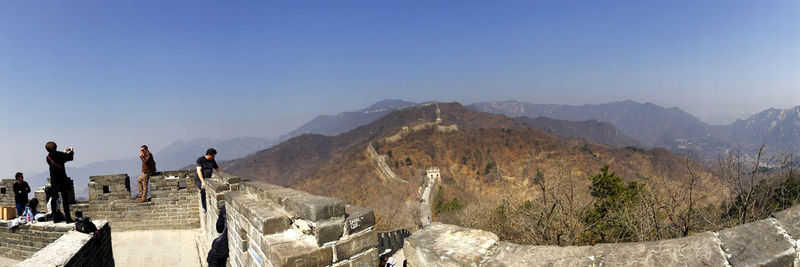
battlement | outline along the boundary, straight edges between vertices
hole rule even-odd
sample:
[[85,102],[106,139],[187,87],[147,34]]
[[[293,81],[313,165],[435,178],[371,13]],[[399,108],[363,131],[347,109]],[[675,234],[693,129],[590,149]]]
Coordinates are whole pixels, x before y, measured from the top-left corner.
[[14,200],[13,185],[16,181],[15,179],[2,179],[0,182],[0,206],[14,206],[15,202]]
[[209,202],[209,210],[202,219],[204,233],[214,235],[213,225],[222,206],[226,207],[231,266],[376,266],[378,254],[377,248],[378,240],[374,229],[375,219],[373,211],[366,208],[346,205],[339,199],[312,195],[305,192],[261,182],[247,181],[231,183],[242,179],[225,174],[219,174],[208,180],[206,189]]
[[200,227],[199,189],[194,185],[194,180],[197,174],[192,170],[156,172],[150,176],[150,202],[140,203],[131,195],[130,178],[127,174],[119,174],[96,176],[91,176],[89,184],[89,200],[71,205],[72,210],[76,212],[81,211],[88,217],[107,220],[116,230],[190,229]]

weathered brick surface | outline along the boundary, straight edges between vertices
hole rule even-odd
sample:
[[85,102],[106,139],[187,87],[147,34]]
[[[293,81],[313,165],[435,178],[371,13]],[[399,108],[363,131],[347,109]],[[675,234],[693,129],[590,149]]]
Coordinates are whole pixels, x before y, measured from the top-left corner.
[[733,227],[719,232],[719,239],[722,243],[721,245],[726,254],[729,254],[728,261],[735,266],[791,266],[797,256],[797,254],[791,241],[787,239],[771,221],[776,219],[770,219]]
[[0,182],[0,206],[14,206],[15,202],[13,190],[13,185],[17,181],[14,179],[2,179]]
[[240,182],[240,191],[245,191],[252,195],[256,195],[260,199],[265,200],[269,200],[279,205],[284,205],[283,201],[288,198],[292,197],[308,195],[308,194],[302,191],[286,188],[281,187],[267,183],[250,181]]
[[364,232],[349,236],[341,240],[334,246],[334,251],[338,262],[339,261],[347,260],[356,255],[372,248],[376,248],[378,244],[378,238],[375,230],[364,231]]
[[230,208],[232,208],[243,215],[257,231],[265,235],[281,232],[290,228],[291,226],[291,221],[286,213],[274,207],[268,203],[258,202],[255,198],[236,192],[226,192],[226,198],[230,204]]
[[[226,207],[229,237],[230,262],[232,266],[326,266],[334,264],[334,249],[338,249],[337,266],[349,266],[354,262],[358,266],[377,265],[377,235],[371,230],[374,223],[374,213],[368,209],[356,207],[350,207],[350,225],[354,228],[346,232],[345,206],[339,199],[311,195],[304,192],[260,182],[242,181],[236,186],[229,186],[230,192],[225,193],[224,202]],[[353,229],[361,230],[358,234]]]
[[343,218],[334,218],[326,220],[317,222],[313,228],[314,236],[316,237],[317,243],[320,246],[330,242],[339,240],[343,234],[344,222]]
[[345,218],[346,228],[347,234],[355,233],[374,226],[376,219],[374,213],[371,209],[364,207],[348,205],[345,208]]
[[774,214],[771,218],[726,229],[716,233],[711,232],[697,233],[688,237],[649,242],[640,242],[563,247],[553,246],[527,246],[504,242],[490,244],[493,239],[491,233],[479,230],[435,223],[413,234],[405,240],[404,252],[410,266],[794,266],[799,260],[796,245],[800,243],[797,238],[800,207],[793,207],[787,210]]
[[[71,206],[77,211],[83,211],[84,215],[91,218],[107,220],[118,230],[186,229],[200,228],[199,195],[199,190],[193,182],[196,173],[189,171],[169,171],[167,172],[155,172],[150,179],[150,202],[137,203],[135,198],[131,196],[130,189],[127,185],[130,178],[125,174],[94,176],[90,177],[90,201]],[[104,193],[104,187],[108,188],[108,193]],[[215,196],[206,196],[210,198]],[[213,199],[210,203],[214,203]]]
[[38,222],[35,224],[24,224],[13,230],[7,230],[8,221],[0,221],[0,251],[0,257],[22,260],[31,256],[36,252],[56,240],[68,231],[74,229],[74,225],[62,223],[56,224],[49,222]]
[[333,254],[332,247],[327,247],[321,248],[300,242],[286,242],[272,245],[269,248],[269,258],[273,265],[278,266],[326,266],[332,264]]
[[24,267],[57,266],[65,266],[69,267],[76,266],[97,267],[114,266],[113,254],[111,241],[111,229],[107,222],[103,221],[94,221],[98,229],[98,234],[85,234],[72,230],[63,234],[56,240],[37,252],[29,258],[19,263],[17,266]]
[[314,221],[327,219],[333,217],[344,216],[344,205],[342,201],[334,198],[308,195],[285,198],[283,205],[289,212],[303,219]]
[[354,257],[350,259],[350,267],[369,267],[378,266],[379,262],[379,253],[376,248],[372,248],[365,252]]

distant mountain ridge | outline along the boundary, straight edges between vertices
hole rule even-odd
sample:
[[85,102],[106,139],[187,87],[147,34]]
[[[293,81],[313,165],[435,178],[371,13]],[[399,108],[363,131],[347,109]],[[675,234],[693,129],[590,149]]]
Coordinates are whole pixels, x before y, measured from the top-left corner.
[[533,104],[516,101],[484,102],[469,105],[467,107],[480,111],[515,117],[525,116],[533,118],[541,116],[554,119],[573,121],[583,121],[592,119],[602,122],[609,122],[626,135],[637,140],[647,147],[674,147],[674,139],[702,137],[709,133],[708,125],[691,115],[677,108],[665,108],[649,103],[643,104],[630,100],[619,102],[613,102],[604,104],[575,106],[571,105]]
[[781,109],[771,108],[761,112],[743,120],[738,120],[728,125],[721,127],[716,127],[716,134],[733,143],[739,143],[751,146],[756,146],[763,143],[774,150],[781,150],[781,147],[797,150],[800,146],[800,105],[787,109]]
[[311,121],[288,133],[280,137],[281,141],[304,134],[317,134],[329,136],[337,135],[348,131],[376,120],[382,117],[397,108],[412,106],[418,105],[416,103],[394,99],[388,99],[376,103],[364,109],[352,112],[343,112],[336,115],[320,115],[316,117]]
[[692,115],[675,107],[665,108],[649,103],[640,103],[630,100],[594,105],[577,105],[532,104],[516,101],[484,102],[467,105],[470,109],[514,117],[526,116],[531,117],[544,117],[563,120],[578,121],[593,119],[598,121],[611,123],[624,134],[640,142],[647,147],[664,147],[676,152],[687,152],[698,153],[706,158],[711,158],[742,145],[745,150],[764,143],[774,151],[800,151],[800,105],[786,110],[771,108],[745,119],[721,126],[712,126],[701,121]]
[[571,121],[559,120],[543,117],[538,117],[534,119],[523,116],[515,119],[533,127],[540,128],[544,130],[549,131],[561,136],[570,137],[580,139],[585,139],[596,143],[603,144],[614,147],[640,146],[639,142],[631,138],[626,136],[617,129],[611,123],[605,122],[600,122],[594,119],[585,121]]

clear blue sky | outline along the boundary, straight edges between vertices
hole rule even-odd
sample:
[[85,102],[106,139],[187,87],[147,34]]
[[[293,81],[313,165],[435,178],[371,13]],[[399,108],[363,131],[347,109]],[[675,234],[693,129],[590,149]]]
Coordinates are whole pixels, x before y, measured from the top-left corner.
[[630,99],[681,108],[704,119],[751,114],[770,107],[784,108],[800,104],[800,1],[783,1],[373,1],[255,1],[250,3],[215,1],[10,1],[0,7],[0,94],[3,119],[0,125],[0,177],[9,177],[17,170],[34,172],[45,171],[43,143],[48,140],[75,147],[80,154],[76,167],[97,160],[135,156],[138,145],[146,143],[158,149],[176,140],[202,137],[223,138],[242,136],[278,137],[318,115],[358,109],[388,97],[420,102],[429,100],[473,102],[511,99],[535,103],[584,104]]

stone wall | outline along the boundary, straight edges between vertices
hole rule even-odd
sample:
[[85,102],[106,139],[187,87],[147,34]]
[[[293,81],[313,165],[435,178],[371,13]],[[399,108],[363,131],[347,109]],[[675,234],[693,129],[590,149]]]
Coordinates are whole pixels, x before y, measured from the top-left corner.
[[387,250],[391,250],[390,254],[394,254],[399,250],[403,248],[404,241],[410,234],[409,230],[402,229],[397,230],[378,233],[378,247],[380,254]]
[[[225,204],[225,193],[231,190],[237,191],[241,178],[223,173],[215,173],[212,178],[206,180],[207,212],[201,216],[200,221],[202,233],[198,244],[200,251],[209,251],[213,240],[222,234],[216,232],[216,223],[220,210]],[[205,255],[203,255],[201,260],[205,261]],[[201,264],[204,266],[208,263],[204,262]]]
[[795,207],[774,214],[771,218],[723,230],[719,232],[704,232],[681,238],[650,242],[599,244],[592,246],[575,246],[569,247],[547,246],[524,246],[498,240],[497,236],[489,232],[450,225],[435,223],[415,233],[405,240],[404,253],[408,260],[410,266],[623,266],[684,266],[688,265],[723,266],[797,266],[800,262],[798,237],[800,239],[800,207]]
[[29,257],[39,250],[56,240],[70,230],[74,229],[74,225],[68,225],[63,223],[55,224],[51,222],[38,222],[34,224],[25,224],[10,230],[7,228],[9,221],[0,220],[0,256],[13,259],[21,260]]
[[117,230],[191,229],[195,229],[200,227],[199,191],[193,182],[197,172],[187,170],[179,171],[155,172],[150,179],[150,197],[151,201],[139,204],[131,194],[129,175],[123,174],[96,176],[91,176],[89,186],[89,200],[71,206],[73,213],[81,210],[87,218],[107,220]]
[[29,267],[66,266],[68,267],[75,266],[97,267],[114,266],[113,254],[111,240],[111,229],[107,222],[100,220],[94,222],[98,229],[98,234],[87,234],[78,232],[74,230],[65,233],[53,242],[37,252],[31,257],[17,264],[18,267]]
[[[311,195],[304,192],[260,182],[245,181],[238,184],[238,192],[233,188],[222,195],[223,183],[209,182],[209,191],[213,190],[215,198],[226,206],[230,255],[230,266],[374,266],[378,265],[377,235],[374,229],[375,217],[373,211],[364,207],[347,206],[339,199]],[[213,223],[210,215],[206,215],[208,227]]]
[[15,196],[13,192],[13,184],[17,181],[14,179],[2,179],[0,182],[0,206],[15,206]]

